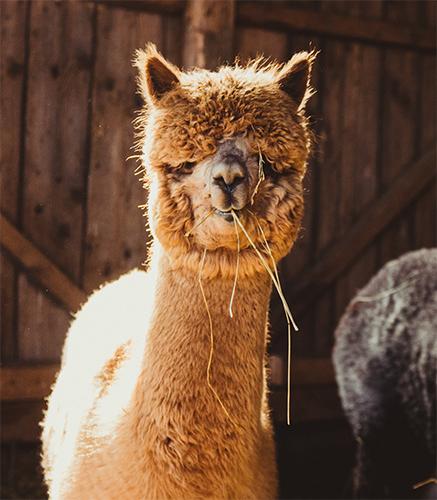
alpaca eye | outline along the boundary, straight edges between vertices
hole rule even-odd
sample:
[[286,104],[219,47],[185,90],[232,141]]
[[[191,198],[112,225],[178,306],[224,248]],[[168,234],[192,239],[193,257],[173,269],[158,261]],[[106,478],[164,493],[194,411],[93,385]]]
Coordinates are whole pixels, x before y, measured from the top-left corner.
[[279,177],[279,173],[275,170],[272,163],[267,159],[265,155],[262,155],[262,162],[264,174],[267,178],[277,179],[275,178]]
[[188,174],[192,173],[193,170],[195,165],[196,165],[195,162],[184,162],[184,163],[180,165],[179,169],[178,169],[180,173],[184,174]]

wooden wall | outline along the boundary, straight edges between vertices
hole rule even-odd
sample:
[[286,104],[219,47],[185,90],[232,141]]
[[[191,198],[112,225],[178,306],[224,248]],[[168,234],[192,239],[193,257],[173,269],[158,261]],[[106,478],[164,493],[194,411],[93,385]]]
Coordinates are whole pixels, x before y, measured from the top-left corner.
[[[1,118],[2,122],[1,212],[3,225],[1,263],[2,287],[2,359],[6,368],[17,363],[57,362],[75,303],[64,298],[61,287],[68,285],[76,297],[144,262],[146,254],[145,220],[137,207],[147,199],[134,173],[137,161],[130,159],[133,136],[132,121],[141,103],[135,87],[135,73],[131,63],[134,50],[152,40],[173,63],[182,64],[185,2],[146,2],[41,1],[23,2],[2,2]],[[435,142],[435,2],[385,2],[378,0],[371,2],[342,1],[328,2],[237,2],[232,51],[243,59],[262,53],[284,62],[295,52],[313,46],[321,50],[314,72],[314,85],[318,92],[309,105],[317,142],[306,181],[306,210],[303,231],[292,253],[281,264],[281,275],[291,308],[296,312],[301,331],[294,338],[294,354],[300,382],[313,387],[302,393],[296,388],[302,419],[320,418],[321,404],[327,417],[339,412],[338,402],[330,403],[335,392],[329,360],[335,325],[351,297],[384,263],[411,249],[436,245],[436,200],[433,146]],[[283,388],[281,365],[286,349],[286,325],[278,298],[272,297],[272,346],[275,383]],[[8,371],[7,399],[19,399],[26,389],[17,377],[24,372]],[[44,256],[64,274],[52,281]],[[277,417],[282,418],[280,401]],[[14,436],[14,420],[9,427]]]

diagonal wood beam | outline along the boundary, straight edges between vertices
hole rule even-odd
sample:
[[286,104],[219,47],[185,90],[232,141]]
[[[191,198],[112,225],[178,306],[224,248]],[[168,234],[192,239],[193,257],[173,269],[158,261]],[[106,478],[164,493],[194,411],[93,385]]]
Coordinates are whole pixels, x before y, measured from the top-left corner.
[[35,279],[71,312],[75,312],[86,299],[86,295],[84,291],[78,287],[49,259],[31,242],[7,220],[3,214],[0,214],[0,243],[3,248],[28,271],[31,276]]
[[433,149],[409,167],[407,171],[393,183],[387,192],[380,197],[351,228],[344,236],[327,251],[310,271],[304,274],[298,285],[291,293],[288,298],[293,309],[298,314],[302,313],[313,301],[323,293],[339,274],[343,272],[375,238],[392,221],[409,205],[413,202],[424,188],[436,178],[436,159],[435,150]]
[[419,25],[407,24],[400,25],[385,21],[355,18],[350,16],[290,8],[281,2],[237,2],[237,21],[242,24],[260,26],[266,29],[266,26],[312,33],[319,35],[325,35],[365,41],[365,42],[391,44],[430,50],[436,49],[435,30],[426,28]]

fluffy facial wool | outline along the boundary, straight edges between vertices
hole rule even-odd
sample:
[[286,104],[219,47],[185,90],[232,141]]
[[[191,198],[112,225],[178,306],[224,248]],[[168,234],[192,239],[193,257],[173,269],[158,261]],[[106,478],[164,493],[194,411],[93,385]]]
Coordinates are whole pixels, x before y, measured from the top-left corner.
[[[63,499],[274,498],[278,492],[273,436],[267,402],[266,379],[267,316],[272,280],[257,255],[269,246],[272,252],[264,255],[277,261],[289,251],[296,237],[303,212],[302,185],[311,139],[303,109],[310,94],[309,79],[315,54],[299,53],[283,66],[255,62],[246,67],[223,67],[216,73],[198,70],[182,74],[151,46],[138,53],[139,82],[147,105],[138,120],[146,183],[149,189],[149,223],[155,240],[148,272],[135,271],[95,292],[77,315],[67,335],[60,372],[52,392],[43,424],[43,464],[50,497]],[[247,236],[260,248],[255,251],[250,245]]]

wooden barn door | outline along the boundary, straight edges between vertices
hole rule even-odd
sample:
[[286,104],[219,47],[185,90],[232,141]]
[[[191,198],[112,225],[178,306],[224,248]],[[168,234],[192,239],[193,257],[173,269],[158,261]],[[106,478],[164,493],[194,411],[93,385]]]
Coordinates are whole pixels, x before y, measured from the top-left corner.
[[[261,53],[283,62],[295,52],[313,47],[321,50],[312,78],[317,92],[308,107],[317,139],[305,183],[306,209],[302,232],[291,254],[279,266],[286,295],[302,331],[294,336],[293,390],[295,422],[341,417],[330,359],[335,325],[350,298],[386,261],[412,249],[436,245],[435,212],[435,4],[431,2],[235,2],[191,1],[143,2],[116,1],[2,2],[2,165],[1,169],[2,383],[3,439],[36,440],[42,405],[57,368],[63,341],[70,319],[86,295],[101,284],[143,263],[147,252],[145,221],[138,207],[147,197],[134,174],[137,163],[130,148],[134,141],[132,121],[141,103],[135,87],[135,73],[131,64],[134,50],[151,40],[175,64],[214,66],[238,55],[243,60]],[[272,297],[272,399],[277,421],[284,421],[285,397],[286,325],[278,298]]]

